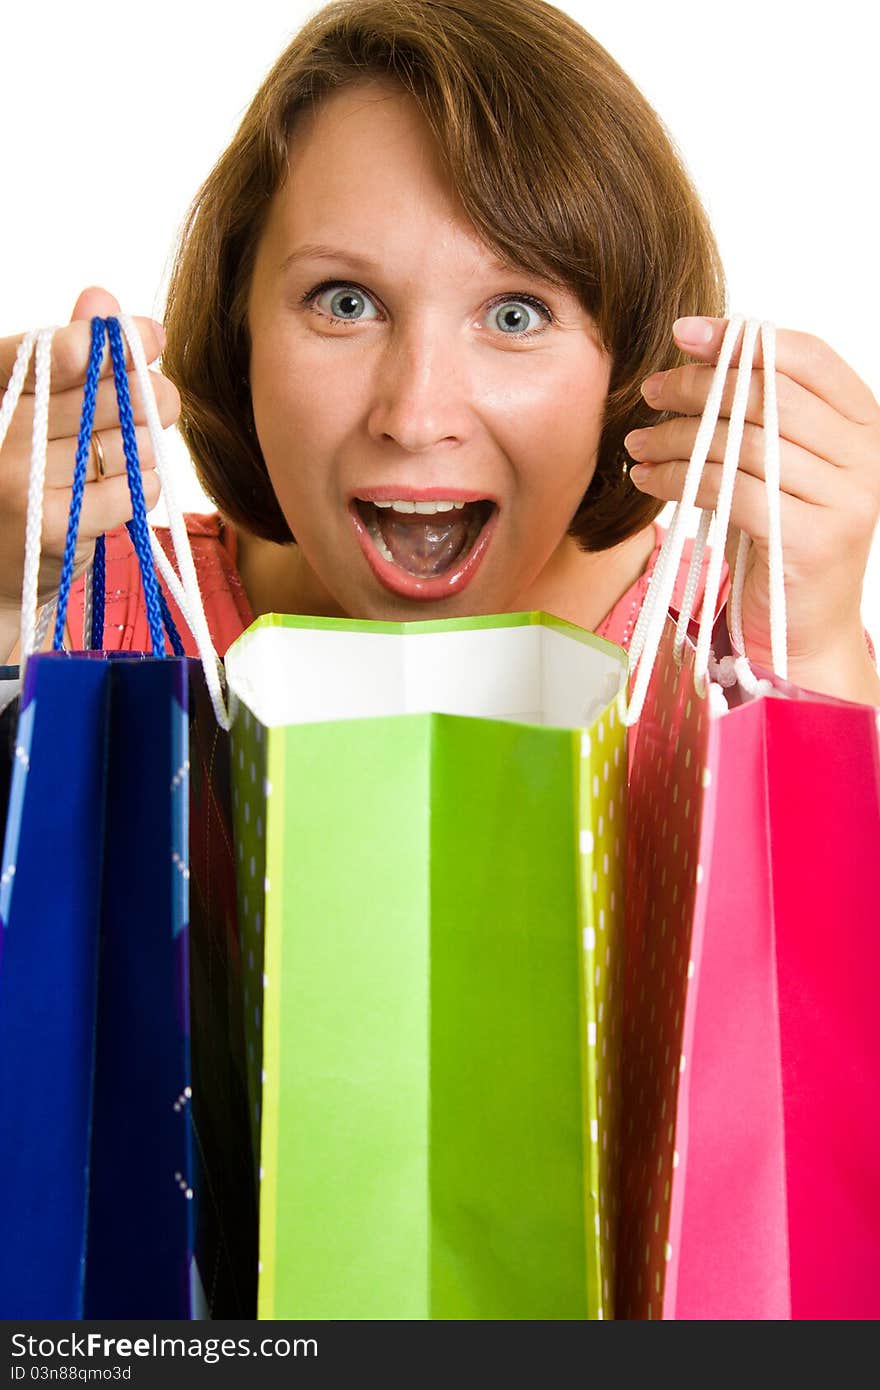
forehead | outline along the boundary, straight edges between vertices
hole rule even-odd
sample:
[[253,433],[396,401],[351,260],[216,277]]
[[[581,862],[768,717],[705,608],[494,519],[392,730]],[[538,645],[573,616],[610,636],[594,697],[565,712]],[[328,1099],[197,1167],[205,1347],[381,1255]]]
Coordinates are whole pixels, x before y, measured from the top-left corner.
[[289,166],[292,177],[307,178],[319,173],[333,173],[324,162],[329,159],[343,164],[349,173],[355,170],[365,174],[392,172],[398,167],[443,181],[441,158],[432,134],[414,99],[394,82],[372,80],[350,84],[337,91],[324,96],[312,107],[302,109],[296,118],[289,142]]
[[[356,83],[322,99],[314,109],[300,112],[290,138],[288,178],[275,197],[268,232],[287,244],[286,258],[296,248],[337,248],[361,252],[366,259],[398,260],[401,266],[412,261],[416,248],[423,248],[435,262],[444,258],[453,264],[456,275],[510,269],[478,235],[468,219],[444,166],[436,140],[413,99],[394,83],[372,82]],[[311,259],[332,259],[320,252]]]

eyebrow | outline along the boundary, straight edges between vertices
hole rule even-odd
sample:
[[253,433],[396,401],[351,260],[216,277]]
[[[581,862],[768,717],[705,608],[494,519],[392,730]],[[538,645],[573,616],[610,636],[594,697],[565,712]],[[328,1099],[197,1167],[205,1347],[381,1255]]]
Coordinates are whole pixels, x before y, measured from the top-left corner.
[[354,252],[317,243],[309,243],[296,248],[283,262],[280,269],[285,270],[290,266],[303,260],[344,260],[365,270],[374,270],[379,267],[370,258]]
[[[382,268],[369,257],[356,252],[319,243],[307,243],[297,248],[285,259],[280,268],[281,272],[286,271],[290,266],[306,260],[344,261],[366,272],[376,272]],[[503,262],[495,259],[488,268],[496,274],[514,276],[524,274],[555,288],[561,288],[552,279]]]

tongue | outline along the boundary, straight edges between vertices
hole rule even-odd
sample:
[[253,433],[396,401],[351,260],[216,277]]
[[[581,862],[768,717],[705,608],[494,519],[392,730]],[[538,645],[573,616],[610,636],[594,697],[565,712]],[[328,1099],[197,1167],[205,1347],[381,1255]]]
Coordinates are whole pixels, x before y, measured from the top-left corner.
[[481,518],[477,504],[466,504],[464,508],[452,512],[429,515],[395,513],[390,509],[377,507],[376,512],[379,529],[395,563],[412,574],[421,577],[431,577],[443,573],[473,545],[481,525]]

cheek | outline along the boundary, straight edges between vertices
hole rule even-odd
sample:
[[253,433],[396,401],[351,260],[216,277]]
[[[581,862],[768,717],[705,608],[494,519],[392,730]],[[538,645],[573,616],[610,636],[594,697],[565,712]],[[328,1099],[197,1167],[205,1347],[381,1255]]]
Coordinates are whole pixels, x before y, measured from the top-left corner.
[[563,374],[544,390],[533,395],[508,424],[507,433],[513,458],[519,458],[518,479],[520,491],[534,509],[547,512],[548,524],[552,515],[555,525],[561,513],[568,519],[586,490],[594,472],[607,394],[608,372],[600,365],[589,364]]
[[271,480],[280,500],[314,490],[322,478],[322,461],[332,454],[347,427],[344,417],[345,400],[342,394],[329,409],[328,391],[320,385],[322,374],[312,371],[290,351],[263,355],[253,354],[251,364],[251,392],[256,432]]

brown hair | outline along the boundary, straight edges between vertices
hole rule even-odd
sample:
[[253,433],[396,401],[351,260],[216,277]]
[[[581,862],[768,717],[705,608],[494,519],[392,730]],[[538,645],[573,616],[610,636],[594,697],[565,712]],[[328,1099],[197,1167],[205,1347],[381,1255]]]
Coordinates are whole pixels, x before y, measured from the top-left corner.
[[246,308],[255,254],[271,198],[286,177],[289,137],[298,112],[341,86],[372,78],[393,79],[413,97],[435,137],[456,193],[479,236],[507,263],[547,276],[574,292],[594,321],[612,365],[596,471],[569,529],[585,550],[601,550],[620,542],[652,521],[664,503],[639,493],[624,472],[623,438],[632,428],[665,419],[646,406],[638,387],[648,373],[684,362],[672,339],[672,323],[681,314],[725,315],[725,276],[708,219],[672,139],[647,101],[605,50],[573,19],[542,0],[334,0],[308,20],[269,72],[229,146],[197,195],[185,225],[170,283],[163,369],[182,393],[181,429],[205,489],[230,520],[262,538],[285,543],[293,538],[273,492],[256,437],[247,382],[250,350]]

